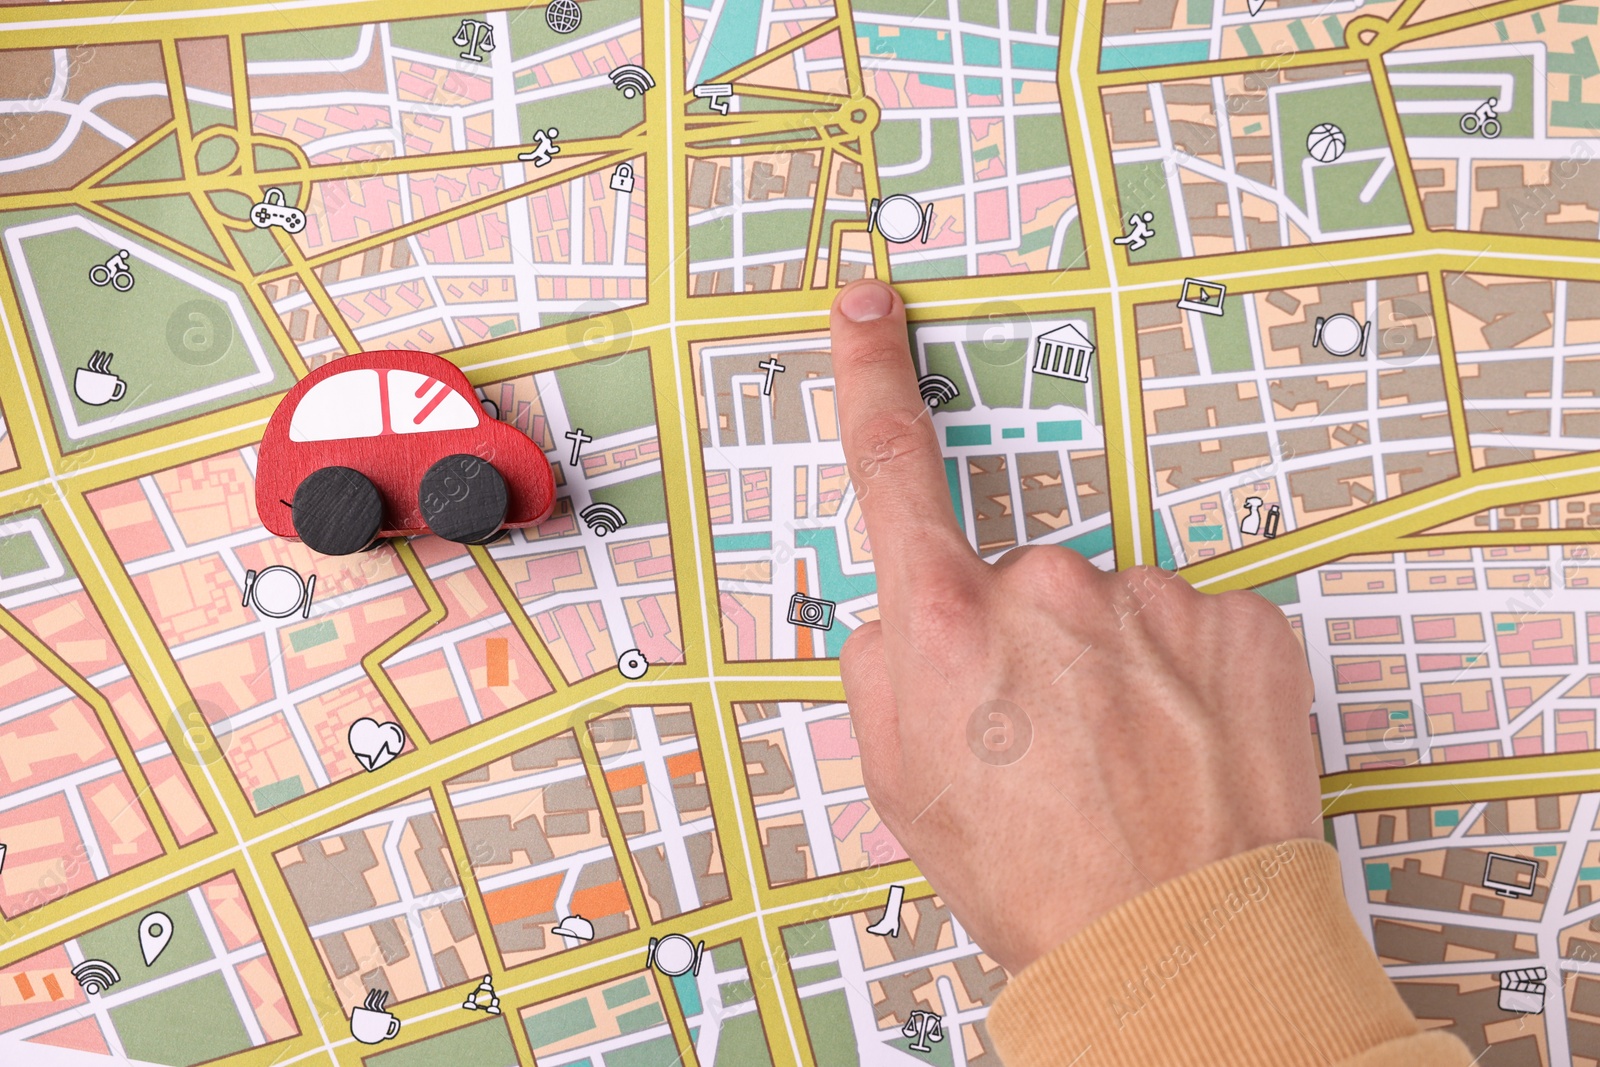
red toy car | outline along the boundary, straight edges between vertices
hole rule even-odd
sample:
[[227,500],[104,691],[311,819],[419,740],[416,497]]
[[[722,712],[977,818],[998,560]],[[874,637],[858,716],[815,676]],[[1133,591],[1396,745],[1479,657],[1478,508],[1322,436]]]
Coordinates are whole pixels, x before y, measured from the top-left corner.
[[363,550],[376,539],[430,532],[459,543],[486,543],[506,528],[532,526],[548,517],[555,500],[554,476],[541,447],[513,426],[488,417],[464,374],[448,360],[426,353],[398,350],[344,356],[314,371],[289,391],[270,419],[260,447],[257,471],[257,509],[264,526],[279,537],[299,540],[323,555],[345,555]]

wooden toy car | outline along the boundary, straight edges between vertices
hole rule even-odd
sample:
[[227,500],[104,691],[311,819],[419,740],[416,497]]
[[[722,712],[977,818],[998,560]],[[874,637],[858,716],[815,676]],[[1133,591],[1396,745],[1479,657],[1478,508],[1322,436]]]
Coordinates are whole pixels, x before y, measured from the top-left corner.
[[407,349],[344,356],[317,369],[287,392],[268,423],[259,451],[256,482],[257,510],[264,526],[278,536],[301,541],[326,556],[361,552],[379,538],[431,533],[467,545],[489,542],[506,528],[536,525],[549,515],[555,500],[554,476],[541,447],[513,426],[488,417],[463,372],[442,357]]

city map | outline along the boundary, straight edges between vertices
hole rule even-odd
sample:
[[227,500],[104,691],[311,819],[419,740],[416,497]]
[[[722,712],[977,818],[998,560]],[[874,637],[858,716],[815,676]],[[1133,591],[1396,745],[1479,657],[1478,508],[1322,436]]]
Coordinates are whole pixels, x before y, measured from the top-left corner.
[[[836,288],[867,276],[898,285],[957,520],[986,560],[1024,544],[1065,545],[1104,569],[1160,565],[1204,590],[1254,589],[1280,607],[1301,638],[1317,687],[1306,730],[1320,761],[1325,822],[1358,923],[1423,1026],[1449,1028],[1486,1064],[1600,1065],[1600,3],[1574,0],[556,0],[490,11],[444,0],[0,0],[0,1063],[644,1067],[1000,1067],[984,1018],[1007,981],[911,863],[867,796],[836,660],[850,631],[878,616],[871,546],[841,450],[826,325]],[[386,348],[441,354],[463,370],[486,410],[542,447],[559,483],[554,515],[484,546],[414,537],[339,558],[272,536],[255,513],[258,443],[290,385],[340,356]]]

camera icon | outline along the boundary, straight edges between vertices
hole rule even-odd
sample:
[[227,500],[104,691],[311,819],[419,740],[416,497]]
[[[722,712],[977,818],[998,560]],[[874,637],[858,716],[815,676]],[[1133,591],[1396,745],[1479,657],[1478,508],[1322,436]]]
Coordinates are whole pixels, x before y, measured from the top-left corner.
[[836,603],[795,593],[790,601],[787,620],[792,624],[827,631],[833,626]]

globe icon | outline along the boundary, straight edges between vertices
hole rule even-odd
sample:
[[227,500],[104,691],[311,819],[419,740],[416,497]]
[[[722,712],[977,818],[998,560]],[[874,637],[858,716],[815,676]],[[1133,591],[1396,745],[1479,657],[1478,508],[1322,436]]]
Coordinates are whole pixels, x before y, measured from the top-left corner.
[[582,20],[582,11],[576,0],[551,0],[546,9],[546,21],[550,29],[557,33],[566,34],[577,30]]
[[1320,123],[1310,131],[1307,140],[1307,151],[1317,161],[1325,163],[1337,160],[1345,151],[1346,140],[1344,132],[1336,125],[1329,123]]

